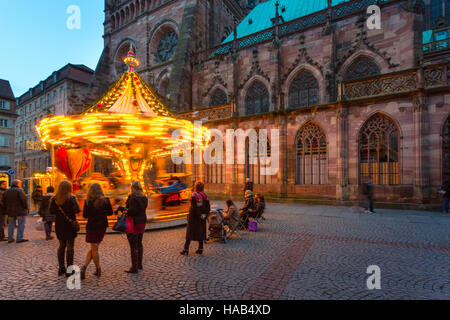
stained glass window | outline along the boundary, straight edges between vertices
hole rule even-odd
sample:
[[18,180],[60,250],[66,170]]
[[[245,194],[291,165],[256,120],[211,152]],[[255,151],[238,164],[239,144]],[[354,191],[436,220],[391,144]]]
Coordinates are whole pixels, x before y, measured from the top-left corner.
[[344,78],[346,80],[350,80],[377,75],[381,72],[375,62],[373,62],[370,58],[364,57],[357,57],[347,69]]
[[295,109],[296,108],[311,106],[318,104],[318,84],[316,79],[311,73],[304,71],[299,74],[292,83],[290,87],[289,94],[289,108]]
[[264,150],[261,149],[259,137],[259,130],[257,130],[256,141],[256,147],[255,154],[251,154],[250,151],[249,141],[250,137],[246,139],[245,150],[245,157],[244,176],[252,181],[256,184],[271,184],[272,176],[264,173],[265,170],[270,170],[271,148],[269,138],[267,138],[266,149]]
[[218,88],[214,90],[214,91],[211,98],[210,106],[214,106],[223,105],[228,103],[228,98],[226,93],[221,89]]
[[256,80],[249,89],[247,93],[245,101],[246,111],[246,115],[249,115],[269,112],[269,95],[268,91],[264,85],[264,84]]
[[326,184],[327,170],[327,152],[326,137],[321,128],[312,122],[307,122],[300,130],[297,139],[297,165],[296,184]]
[[359,136],[360,168],[360,184],[370,178],[373,184],[392,185],[399,184],[399,137],[398,130],[392,120],[380,114],[376,114],[369,119],[361,130]]
[[160,41],[158,45],[156,56],[158,62],[164,62],[170,59],[173,55],[175,51],[178,42],[178,38],[175,32],[173,31],[169,31],[164,34]]

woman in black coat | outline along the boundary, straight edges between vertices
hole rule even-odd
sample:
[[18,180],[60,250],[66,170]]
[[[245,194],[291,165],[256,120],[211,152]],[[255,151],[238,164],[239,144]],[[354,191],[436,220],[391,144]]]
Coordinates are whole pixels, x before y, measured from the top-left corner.
[[194,187],[194,191],[191,197],[191,203],[188,218],[186,233],[186,240],[183,251],[179,253],[183,255],[188,255],[189,251],[189,246],[191,241],[199,241],[199,246],[196,252],[198,254],[203,254],[203,243],[206,239],[206,220],[209,214],[210,210],[210,202],[208,196],[204,192],[204,185],[202,181],[197,181]]
[[83,208],[83,217],[87,219],[86,230],[86,242],[90,244],[92,248],[87,252],[85,263],[81,270],[81,279],[85,279],[86,270],[92,259],[96,267],[95,276],[100,277],[101,273],[99,254],[99,245],[102,241],[106,232],[108,225],[107,217],[113,214],[112,207],[109,198],[105,197],[100,185],[97,183],[93,183],[90,187]]
[[69,276],[70,274],[66,273],[66,267],[64,257],[66,254],[66,259],[67,267],[72,266],[74,261],[74,247],[75,239],[77,235],[73,228],[71,221],[76,221],[76,216],[80,211],[77,200],[72,194],[72,184],[68,181],[64,180],[59,184],[57,192],[55,196],[51,201],[50,206],[50,214],[55,216],[55,231],[57,238],[59,241],[59,246],[57,256],[58,256],[59,268],[58,275],[64,275]]
[[148,199],[145,195],[139,182],[136,181],[132,183],[130,195],[126,201],[127,215],[133,219],[134,231],[133,233],[127,233],[127,238],[129,242],[131,255],[132,267],[124,272],[131,273],[138,273],[138,271],[143,269],[142,263],[143,255],[143,244],[142,244],[147,218],[146,211],[148,203]]

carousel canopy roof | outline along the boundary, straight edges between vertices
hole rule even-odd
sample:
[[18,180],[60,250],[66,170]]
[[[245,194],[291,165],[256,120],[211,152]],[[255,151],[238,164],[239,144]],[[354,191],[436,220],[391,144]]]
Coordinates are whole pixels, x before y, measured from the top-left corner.
[[[92,152],[106,156],[131,157],[150,157],[170,154],[170,149],[187,141],[203,144],[203,137],[209,136],[208,130],[204,127],[196,129],[191,121],[180,119],[173,117],[168,109],[163,105],[154,92],[133,69],[140,64],[131,49],[124,61],[129,68],[98,102],[79,115],[55,115],[42,119],[36,127],[42,143],[46,148],[50,145],[72,148],[87,147]],[[180,130],[181,135],[177,140],[172,137],[173,130]]]
[[139,61],[134,57],[134,53],[131,49],[124,61],[129,67],[128,71],[122,74],[121,76],[101,98],[93,105],[86,110],[84,114],[95,112],[108,112],[134,114],[144,114],[147,116],[169,116],[170,112],[166,106],[158,99],[157,95],[134,70],[135,66],[139,65]]

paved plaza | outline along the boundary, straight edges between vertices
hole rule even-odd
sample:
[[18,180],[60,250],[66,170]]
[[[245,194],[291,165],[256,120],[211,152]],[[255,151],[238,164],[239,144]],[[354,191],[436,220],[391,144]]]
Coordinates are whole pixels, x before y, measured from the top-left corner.
[[[45,241],[43,232],[38,232],[34,228],[36,217],[28,218],[26,236],[31,242],[19,244],[0,243],[0,299],[254,299],[450,299],[450,215],[444,216],[440,213],[379,209],[376,214],[368,215],[360,213],[357,208],[268,203],[265,218],[257,233],[243,231],[241,239],[232,239],[226,244],[219,242],[207,243],[204,256],[194,255],[196,243],[192,244],[190,256],[182,256],[178,253],[184,242],[185,228],[181,227],[147,232],[144,236],[144,271],[135,276],[122,272],[130,263],[128,244],[125,236],[120,234],[107,234],[100,248],[103,275],[99,280],[92,275],[95,268],[91,265],[80,290],[68,290],[65,278],[57,277],[56,240]],[[369,276],[366,271],[369,265],[379,265],[381,272],[381,290],[367,290],[366,280]],[[82,265],[88,247],[84,240],[84,235],[79,235],[75,245],[75,263]]]

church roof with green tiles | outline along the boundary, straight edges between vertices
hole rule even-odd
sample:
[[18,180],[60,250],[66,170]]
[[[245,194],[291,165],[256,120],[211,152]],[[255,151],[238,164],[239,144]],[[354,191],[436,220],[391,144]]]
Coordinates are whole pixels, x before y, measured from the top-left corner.
[[[237,37],[240,38],[253,34],[265,29],[272,27],[272,20],[275,16],[275,5],[277,1],[279,2],[279,13],[285,22],[291,21],[304,16],[326,9],[328,5],[327,0],[270,0],[259,4],[241,21],[241,22],[237,27]],[[332,7],[339,4],[350,0],[332,0]],[[234,36],[232,32],[224,41],[223,43],[232,41]]]

